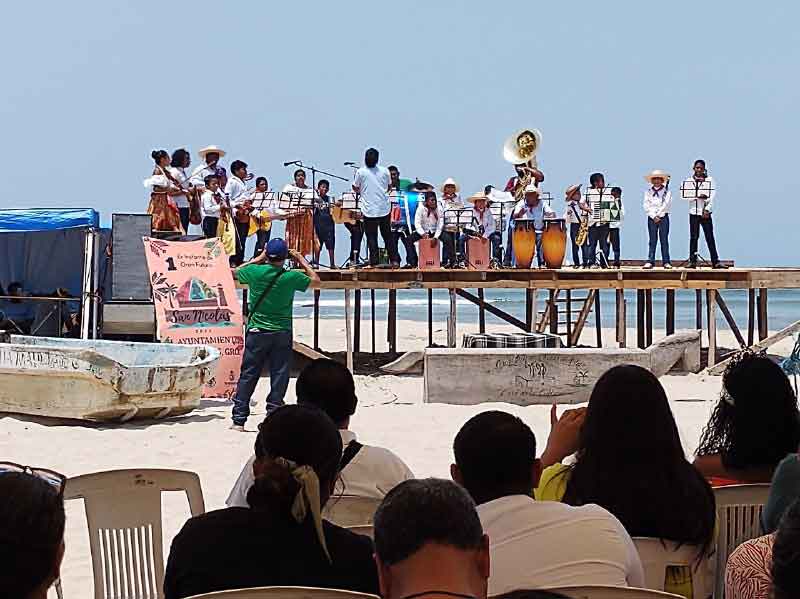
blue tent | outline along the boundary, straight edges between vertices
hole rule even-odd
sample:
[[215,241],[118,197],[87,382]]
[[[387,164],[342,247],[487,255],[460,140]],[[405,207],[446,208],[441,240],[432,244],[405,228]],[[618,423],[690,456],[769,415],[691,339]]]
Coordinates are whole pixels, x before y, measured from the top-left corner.
[[99,228],[99,215],[97,211],[87,208],[54,209],[50,208],[22,208],[0,210],[0,233],[19,232],[48,231],[76,228]]

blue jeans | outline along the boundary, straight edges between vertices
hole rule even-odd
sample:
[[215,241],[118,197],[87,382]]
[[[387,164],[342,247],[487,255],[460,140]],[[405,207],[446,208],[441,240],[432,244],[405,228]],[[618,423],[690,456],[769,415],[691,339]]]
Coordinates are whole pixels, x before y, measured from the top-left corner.
[[570,231],[573,265],[578,266],[588,264],[588,246],[586,242],[580,246],[577,245],[576,240],[580,227],[580,223],[570,223]]
[[668,235],[669,237],[669,216],[665,215],[657,225],[652,218],[648,218],[649,248],[648,261],[652,263],[655,259],[656,244],[660,241],[662,258],[662,263],[666,264],[670,263],[669,245]]
[[266,400],[267,414],[284,404],[284,398],[288,385],[292,352],[292,331],[272,331],[256,332],[250,331],[246,335],[243,362],[234,400],[232,420],[235,425],[244,425],[250,413],[250,401],[265,363],[269,360],[270,390]]

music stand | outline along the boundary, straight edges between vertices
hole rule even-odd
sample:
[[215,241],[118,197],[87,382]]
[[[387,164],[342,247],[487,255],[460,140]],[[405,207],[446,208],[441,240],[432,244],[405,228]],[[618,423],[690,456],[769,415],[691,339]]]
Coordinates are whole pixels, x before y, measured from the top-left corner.
[[[345,192],[341,194],[338,203],[342,209],[360,212],[359,197],[355,192]],[[365,262],[362,256],[362,251],[365,241],[365,237],[363,234],[363,226],[362,229],[362,237],[358,255],[354,265],[352,252],[351,250],[347,259],[340,267],[340,269],[359,268]],[[358,225],[364,221],[358,221]]]
[[[682,199],[693,202],[695,209],[699,212],[704,212],[708,198],[701,198],[700,195],[710,196],[714,189],[711,182],[707,179],[700,181],[693,178],[692,179],[681,181],[680,192]],[[679,268],[694,262],[696,265],[699,261],[703,266],[712,263],[704,257],[697,251],[694,256],[695,260],[690,256],[679,265]],[[702,207],[698,204],[702,201]]]
[[467,227],[471,226],[474,220],[473,213],[473,207],[468,208],[446,209],[443,214],[444,222],[444,228],[451,227],[456,227],[455,252],[456,263],[460,264],[466,262],[466,257],[459,253],[458,237],[463,231]]

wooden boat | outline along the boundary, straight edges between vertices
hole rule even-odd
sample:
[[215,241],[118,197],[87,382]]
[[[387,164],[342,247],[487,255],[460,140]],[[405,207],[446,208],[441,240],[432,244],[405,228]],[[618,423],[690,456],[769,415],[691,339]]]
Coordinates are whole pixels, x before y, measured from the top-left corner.
[[558,349],[543,348],[453,349],[427,348],[424,353],[424,370],[425,402],[471,405],[487,402],[503,402],[522,405],[562,403],[571,404],[587,401],[594,385],[601,375],[613,366],[631,364],[642,366],[660,378],[680,362],[683,370],[697,373],[700,369],[700,331],[689,331],[670,335],[644,350],[627,348],[580,348]]
[[50,417],[105,421],[112,420],[126,421],[135,418],[157,418],[188,413],[199,405],[203,384],[213,375],[220,351],[210,346],[67,339],[11,335],[9,343],[0,343],[0,411]]

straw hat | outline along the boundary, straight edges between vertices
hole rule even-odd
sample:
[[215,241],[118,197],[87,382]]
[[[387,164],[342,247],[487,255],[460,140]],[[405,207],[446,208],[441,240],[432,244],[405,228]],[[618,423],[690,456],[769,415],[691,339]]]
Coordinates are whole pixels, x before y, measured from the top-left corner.
[[582,184],[573,184],[566,189],[565,194],[565,196],[568,200],[574,192],[580,190]]
[[476,201],[481,200],[485,200],[489,204],[490,198],[486,194],[482,192],[478,192],[467,198],[468,202],[474,205]]
[[662,170],[657,169],[652,171],[648,174],[644,176],[645,182],[652,183],[652,178],[662,178],[666,183],[670,178],[670,174]]
[[220,158],[224,157],[226,153],[225,151],[213,145],[210,145],[198,151],[198,155],[199,155],[201,159],[205,160],[206,155],[210,153],[217,153]]
[[515,164],[520,164],[528,162],[532,156],[524,157],[520,155],[519,151],[518,140],[519,136],[526,132],[530,133],[534,137],[535,145],[534,155],[541,146],[542,140],[542,133],[537,129],[520,129],[506,140],[503,147],[503,158],[508,162]]
[[441,184],[440,189],[441,193],[444,193],[444,190],[447,185],[453,185],[455,188],[455,192],[459,194],[460,188],[460,187],[453,178],[448,178]]

